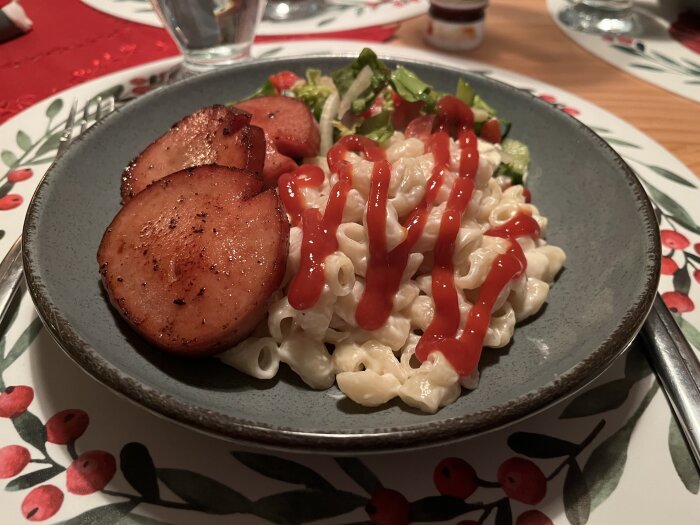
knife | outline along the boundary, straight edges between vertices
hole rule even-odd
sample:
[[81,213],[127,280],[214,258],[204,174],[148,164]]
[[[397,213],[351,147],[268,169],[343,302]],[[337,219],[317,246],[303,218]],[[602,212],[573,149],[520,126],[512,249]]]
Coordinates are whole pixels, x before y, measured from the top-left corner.
[[698,468],[700,469],[700,363],[695,352],[686,339],[660,296],[657,294],[648,317],[643,326],[642,333],[648,344],[646,345],[648,358],[660,381],[676,416]]

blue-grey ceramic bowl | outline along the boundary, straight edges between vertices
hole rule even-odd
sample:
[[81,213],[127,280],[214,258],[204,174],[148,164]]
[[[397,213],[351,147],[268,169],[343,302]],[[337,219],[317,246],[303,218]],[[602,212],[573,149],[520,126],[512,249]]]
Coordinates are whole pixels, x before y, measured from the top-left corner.
[[530,94],[501,83],[463,71],[421,63],[402,62],[440,90],[452,92],[459,76],[465,77],[512,125],[512,136],[527,142],[532,152],[529,187],[536,203],[549,221],[548,241],[565,249],[569,258],[550,294],[546,308],[536,318],[517,328],[513,342],[506,349],[485,351],[480,386],[431,416],[394,403],[378,409],[361,408],[342,398],[336,388],[320,392],[308,389],[288,371],[271,381],[253,380],[212,359],[196,362],[175,358],[148,347],[120,318],[110,306],[101,286],[95,255],[104,230],[120,208],[120,173],[133,157],[180,118],[205,105],[228,102],[248,95],[272,73],[287,68],[302,74],[308,66],[330,71],[348,62],[346,57],[308,57],[247,63],[186,80],[140,97],[93,127],[70,147],[39,187],[30,206],[23,235],[25,270],[32,298],[49,332],[76,363],[102,383],[146,408],[207,433],[262,446],[333,453],[398,450],[457,440],[499,427],[539,411],[591,381],[625,349],[641,327],[656,291],[660,255],[654,214],[643,190],[630,169],[605,142],[581,123]]

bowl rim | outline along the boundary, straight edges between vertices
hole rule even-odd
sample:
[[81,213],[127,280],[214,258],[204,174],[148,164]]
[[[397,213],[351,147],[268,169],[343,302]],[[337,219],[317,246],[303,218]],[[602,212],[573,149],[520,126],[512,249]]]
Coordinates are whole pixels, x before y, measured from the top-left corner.
[[[113,365],[81,337],[47,295],[33,251],[38,239],[40,204],[49,184],[54,166],[44,175],[30,201],[22,232],[23,265],[30,295],[42,321],[60,348],[89,375],[115,392],[156,414],[205,433],[239,442],[288,451],[309,451],[338,454],[357,452],[385,452],[413,449],[452,442],[482,434],[529,417],[574,393],[597,377],[630,345],[650,311],[658,286],[661,255],[658,227],[650,200],[633,171],[613,148],[585,124],[569,115],[559,111],[560,118],[569,119],[599,147],[609,155],[628,185],[638,214],[643,223],[646,247],[644,266],[645,287],[625,312],[615,330],[585,358],[559,376],[543,386],[511,400],[506,404],[456,417],[396,428],[390,427],[370,429],[366,432],[315,430],[301,430],[290,427],[268,425],[231,416],[183,401],[140,382]],[[350,53],[333,53],[291,57],[268,58],[238,64],[177,82],[178,89],[185,89],[211,78],[230,75],[241,69],[279,64],[305,66],[308,61],[349,58],[357,55]],[[381,59],[399,64],[423,66],[447,71],[464,76],[474,76],[478,74],[460,68],[416,60],[380,55]],[[507,83],[488,77],[482,77],[519,96],[528,96],[545,111],[557,111],[546,102]],[[130,107],[147,104],[172,87],[162,86],[128,103]],[[109,123],[116,116],[111,114],[74,140],[83,142],[97,129]],[[58,159],[55,166],[60,167],[63,159]]]

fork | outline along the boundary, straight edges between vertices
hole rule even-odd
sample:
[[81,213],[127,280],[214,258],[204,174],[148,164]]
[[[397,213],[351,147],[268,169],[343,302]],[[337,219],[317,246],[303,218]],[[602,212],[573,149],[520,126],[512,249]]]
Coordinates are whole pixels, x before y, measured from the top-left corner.
[[[12,301],[20,287],[23,273],[22,260],[22,244],[20,235],[0,264],[0,323],[1,325]],[[98,96],[85,104],[79,124],[79,132],[76,137],[85,132],[90,126],[103,118],[115,109],[116,102],[113,96],[103,98]],[[73,131],[76,126],[76,120],[78,101],[76,98],[72,104],[62,133],[60,137],[55,158],[47,170],[47,174],[66,150],[73,139]],[[93,121],[90,123],[91,107],[95,108]]]

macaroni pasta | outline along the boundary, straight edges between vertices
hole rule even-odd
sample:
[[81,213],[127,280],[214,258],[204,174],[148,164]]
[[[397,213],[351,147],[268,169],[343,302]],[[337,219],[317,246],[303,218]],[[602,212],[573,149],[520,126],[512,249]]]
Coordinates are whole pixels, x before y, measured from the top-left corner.
[[[420,336],[429,326],[435,314],[431,273],[435,245],[446,204],[458,172],[461,148],[450,138],[450,161],[419,238],[412,247],[388,319],[380,328],[370,331],[360,328],[354,316],[363,294],[370,255],[367,224],[367,206],[374,163],[355,153],[347,153],[345,160],[351,164],[352,182],[336,234],[338,249],[324,260],[325,281],[320,297],[312,307],[299,311],[291,306],[287,294],[289,283],[299,268],[303,233],[297,225],[291,229],[287,273],[280,297],[271,304],[267,321],[254,335],[220,356],[224,362],[255,378],[268,379],[276,375],[280,362],[285,363],[312,388],[326,389],[336,381],[339,389],[351,400],[366,406],[379,406],[398,396],[406,404],[431,413],[458,399],[462,388],[474,389],[478,382],[478,368],[462,378],[439,350],[422,362],[414,355]],[[504,188],[492,174],[501,161],[501,146],[478,140],[479,163],[473,191],[456,236],[453,255],[454,279],[461,319],[458,336],[496,258],[507,251],[511,242],[519,242],[527,261],[526,273],[508,282],[496,299],[483,346],[501,348],[511,340],[516,323],[536,313],[543,305],[551,283],[566,259],[563,251],[539,238],[519,237],[514,241],[485,234],[489,229],[502,226],[520,212],[532,216],[544,236],[548,222],[526,198],[521,185]],[[386,158],[391,165],[386,212],[386,248],[391,251],[407,237],[401,221],[423,201],[435,160],[422,141],[396,132],[385,147]],[[312,160],[325,172],[325,182],[319,186],[300,189],[305,205],[324,211],[334,184],[340,179],[338,173],[331,173],[324,157]]]

